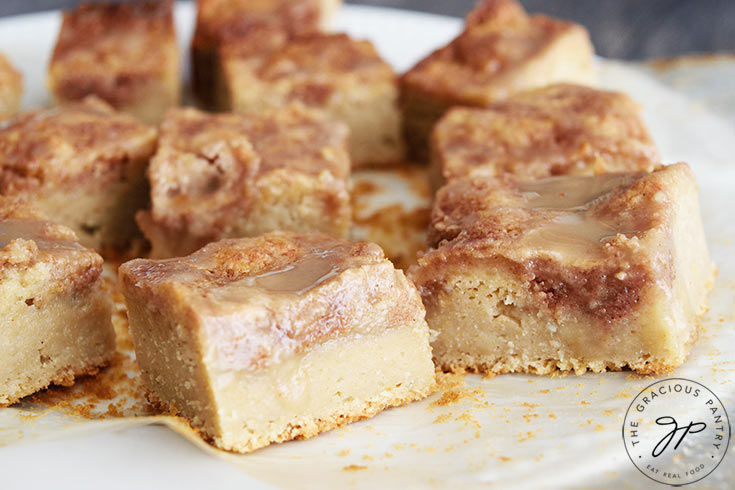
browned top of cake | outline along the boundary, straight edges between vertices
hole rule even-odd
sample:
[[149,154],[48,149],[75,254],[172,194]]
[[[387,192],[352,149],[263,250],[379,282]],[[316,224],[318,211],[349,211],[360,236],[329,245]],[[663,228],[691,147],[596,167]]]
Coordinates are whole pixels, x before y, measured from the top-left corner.
[[509,173],[521,178],[532,179],[561,175],[590,175],[602,173],[645,170],[650,171],[659,159],[658,151],[639,115],[639,108],[626,94],[598,90],[578,85],[558,84],[514,95],[505,101],[496,102],[487,108],[471,108],[457,107],[450,110],[435,127],[432,139],[432,147],[445,179],[451,179],[478,171],[490,175]]
[[197,320],[182,322],[184,326],[204,333],[207,352],[218,351],[215,361],[224,369],[252,369],[276,362],[285,356],[339,335],[355,332],[366,334],[374,328],[385,329],[386,325],[376,327],[370,319],[384,314],[396,321],[390,325],[405,325],[420,321],[424,313],[416,292],[401,273],[395,270],[377,245],[364,242],[352,243],[316,233],[292,233],[274,232],[254,238],[232,239],[211,243],[188,257],[157,261],[137,259],[121,266],[120,275],[126,297],[137,295],[149,302],[164,302],[165,311]]
[[[71,229],[49,221],[37,210],[20,199],[0,196],[0,275],[9,271],[28,268],[39,262],[44,262],[61,268],[55,271],[53,267],[48,270],[59,278],[69,273],[69,262],[74,261],[73,277],[67,278],[79,284],[95,280],[101,272],[102,258],[93,251],[82,246]],[[82,274],[78,269],[79,265],[86,266]]]
[[540,15],[529,16],[515,0],[484,0],[467,16],[465,30],[448,45],[433,52],[403,76],[402,82],[413,90],[450,102],[472,105],[483,105],[496,98],[506,97],[509,87],[502,86],[504,76],[512,72],[539,54],[559,37],[573,31],[578,31],[586,36],[586,32],[581,25]]
[[528,285],[533,301],[541,301],[552,307],[571,307],[574,314],[585,312],[605,324],[625,316],[641,299],[645,286],[655,280],[664,289],[673,279],[669,229],[682,181],[689,189],[695,179],[686,163],[657,168],[653,173],[610,174],[598,176],[555,177],[536,181],[520,181],[511,176],[462,178],[454,180],[438,193],[432,218],[431,241],[436,247],[419,259],[419,266],[412,268],[409,274],[428,300],[441,288],[445,269],[451,267],[474,267],[483,262],[511,271],[512,278]]
[[228,216],[246,209],[257,195],[255,183],[275,171],[287,169],[289,173],[318,176],[328,172],[334,178],[344,180],[349,176],[350,162],[346,147],[347,127],[303,106],[292,106],[247,114],[209,114],[193,109],[179,109],[169,112],[162,126],[159,148],[148,170],[151,187],[153,217],[157,221],[164,221],[175,227],[185,226],[193,235],[206,235],[229,221]]
[[[159,260],[137,259],[122,265],[123,274],[135,276],[137,282],[145,282],[152,286],[167,283],[176,283],[192,291],[206,291],[208,296],[224,303],[246,301],[251,293],[286,293],[301,295],[336,276],[346,269],[379,263],[386,260],[379,246],[365,242],[352,243],[319,233],[273,232],[253,238],[227,239],[212,243],[187,257]],[[216,309],[220,305],[210,305]]]
[[451,246],[503,250],[518,256],[533,255],[555,250],[573,258],[594,255],[601,251],[619,235],[633,237],[662,223],[663,202],[664,195],[656,192],[662,189],[657,177],[659,173],[689,171],[684,164],[659,169],[652,174],[638,173],[615,173],[596,176],[568,176],[526,181],[508,175],[497,177],[475,176],[454,180],[438,191],[432,215],[431,243]]
[[176,109],[170,112],[162,125],[159,147],[175,149],[180,152],[206,156],[208,148],[218,148],[234,142],[242,147],[251,146],[256,158],[250,173],[255,176],[280,168],[287,168],[297,172],[317,174],[327,170],[340,179],[349,175],[349,159],[345,146],[347,129],[344,124],[331,120],[319,112],[294,104],[286,107],[244,114],[210,114],[190,108]]
[[105,176],[116,178],[130,161],[146,157],[152,153],[156,138],[156,130],[138,122],[133,117],[115,112],[109,105],[93,97],[89,97],[81,102],[44,110],[26,112],[0,124],[0,193],[7,194],[34,190],[45,185],[64,185],[87,179],[96,181],[104,180]]
[[4,110],[11,111],[18,110],[15,106],[15,99],[19,101],[22,90],[22,75],[10,63],[4,55],[0,54],[0,117],[2,117]]
[[269,90],[283,92],[288,100],[310,104],[323,105],[336,91],[358,86],[374,85],[381,83],[395,83],[395,74],[391,66],[382,59],[370,41],[354,40],[343,34],[313,34],[289,38],[276,29],[254,29],[247,42],[227,43],[221,49],[232,84],[245,83],[247,78],[255,78],[268,85]]
[[196,28],[193,42],[195,46],[205,47],[218,45],[222,40],[234,40],[248,34],[254,27],[271,26],[290,34],[301,34],[315,32],[319,29],[323,13],[321,9],[322,2],[318,0],[197,0],[198,10]]
[[142,1],[122,3],[84,4],[73,10],[65,12],[57,43],[52,56],[50,68],[50,81],[55,84],[55,92],[68,99],[78,99],[90,93],[94,93],[115,105],[129,101],[136,96],[141,85],[160,80],[172,62],[177,63],[172,8],[172,0]]

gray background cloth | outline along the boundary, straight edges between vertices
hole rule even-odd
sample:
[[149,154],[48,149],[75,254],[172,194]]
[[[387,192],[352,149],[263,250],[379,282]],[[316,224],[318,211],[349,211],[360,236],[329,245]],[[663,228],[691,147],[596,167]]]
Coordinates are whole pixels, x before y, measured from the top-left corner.
[[[657,57],[670,57],[694,53],[735,52],[735,0],[520,0],[528,10],[570,19],[587,26],[590,31],[598,53],[604,56],[627,59],[641,59]],[[393,7],[458,16],[464,15],[474,4],[476,0],[346,0],[351,3]],[[67,8],[77,4],[79,0],[0,0],[0,16],[58,8]]]

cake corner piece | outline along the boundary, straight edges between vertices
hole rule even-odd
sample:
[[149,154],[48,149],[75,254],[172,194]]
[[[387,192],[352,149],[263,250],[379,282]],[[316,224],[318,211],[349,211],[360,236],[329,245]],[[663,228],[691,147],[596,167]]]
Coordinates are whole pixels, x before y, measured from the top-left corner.
[[640,115],[640,106],[624,93],[604,90],[570,83],[558,83],[539,88],[520,92],[482,108],[457,106],[448,110],[434,127],[430,138],[432,179],[436,185],[475,173],[486,175],[512,174],[518,178],[528,180],[567,175],[594,175],[619,172],[653,170],[660,160],[659,153]]
[[557,370],[577,372],[629,369],[646,374],[669,372],[683,363],[696,339],[701,318],[707,307],[707,294],[713,285],[715,270],[708,253],[702,226],[695,179],[686,163],[657,168],[653,173],[629,173],[579,177],[561,177],[523,182],[511,176],[458,178],[440,190],[434,209],[431,234],[434,247],[408,272],[423,296],[430,328],[440,332],[433,346],[437,366],[449,371],[464,370],[498,373],[511,372],[549,373]]
[[152,243],[152,256],[162,258],[189,254],[207,243],[224,238],[253,236],[275,230],[294,231],[318,231],[338,236],[346,236],[349,230],[351,209],[348,192],[350,169],[346,127],[316,111],[297,104],[245,114],[210,114],[191,108],[180,108],[169,112],[162,126],[159,146],[147,170],[151,191],[151,209],[137,213],[137,221],[144,234]]
[[405,154],[401,129],[401,115],[399,110],[397,77],[393,69],[379,54],[370,41],[354,39],[345,34],[316,33],[290,37],[274,27],[263,27],[248,34],[247,43],[240,39],[233,43],[224,43],[219,50],[222,78],[219,109],[246,112],[287,105],[295,101],[324,112],[334,119],[346,123],[349,128],[348,144],[353,168],[391,165],[403,161]]
[[34,208],[20,199],[0,196],[0,300],[3,305],[3,317],[0,321],[0,331],[4,340],[0,345],[0,406],[6,406],[53,384],[70,386],[78,376],[96,373],[98,369],[108,363],[115,351],[115,335],[111,320],[112,302],[102,283],[102,259],[96,252],[82,247],[70,229],[50,222]]
[[144,207],[148,201],[145,170],[156,145],[157,131],[129,115],[117,112],[109,104],[94,96],[89,96],[79,101],[52,108],[27,111],[6,120],[0,128],[0,194],[29,200],[51,219],[73,229],[83,244],[103,253],[123,251],[140,236],[134,217],[136,210]]
[[188,257],[158,261],[138,259],[120,267],[120,281],[129,312],[131,332],[144,381],[153,398],[184,417],[218,448],[245,453],[276,442],[309,437],[350,422],[373,416],[383,409],[423,398],[434,389],[434,368],[423,306],[414,285],[386,259],[377,244],[351,243],[322,234],[275,232],[253,238],[223,240],[208,245]]
[[342,0],[268,0],[257,2],[246,0],[197,0],[196,25],[190,48],[193,92],[205,107],[211,109],[219,104],[217,91],[222,79],[219,49],[224,42],[237,42],[250,36],[252,31],[262,28],[278,31],[285,36],[298,35],[306,35],[329,30],[338,9],[342,5]]
[[541,15],[529,15],[516,0],[483,0],[467,15],[463,32],[447,45],[433,52],[414,66],[401,77],[401,104],[404,116],[404,134],[413,160],[427,162],[429,157],[428,141],[433,126],[450,107],[459,105],[482,107],[520,91],[560,82],[595,84],[596,78],[592,62],[594,51],[587,30],[578,24]]
[[120,4],[112,2],[84,3],[64,13],[61,27],[48,69],[47,84],[56,102],[62,104],[80,100],[89,95],[97,96],[119,110],[128,113],[149,124],[158,124],[168,109],[179,104],[181,96],[180,62],[173,15],[173,0],[145,0]]

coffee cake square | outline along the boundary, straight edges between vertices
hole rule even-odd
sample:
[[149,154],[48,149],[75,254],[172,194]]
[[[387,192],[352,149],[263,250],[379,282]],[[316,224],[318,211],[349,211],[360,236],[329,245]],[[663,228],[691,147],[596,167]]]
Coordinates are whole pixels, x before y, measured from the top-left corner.
[[264,27],[273,27],[287,35],[308,34],[329,28],[332,18],[341,4],[341,0],[197,0],[197,15],[195,31],[191,46],[192,70],[192,78],[194,93],[206,106],[213,107],[215,103],[217,80],[222,77],[218,74],[219,66],[217,51],[223,41],[234,42],[247,42],[241,39],[247,36],[253,28]]
[[379,246],[367,242],[351,243],[315,233],[301,234],[275,232],[256,238],[230,239],[212,243],[188,257],[158,261],[138,259],[120,267],[120,281],[128,308],[132,338],[144,381],[153,400],[185,417],[219,448],[244,453],[277,442],[309,437],[353,421],[373,416],[382,410],[428,396],[434,385],[434,368],[423,306],[414,285],[385,258]]
[[605,173],[635,171],[651,171],[660,160],[658,152],[640,116],[640,107],[624,93],[599,90],[584,86],[569,84],[556,84],[538,89],[522,92],[483,108],[457,107],[450,109],[435,126],[431,139],[431,164],[435,182],[439,183],[476,173],[493,176],[508,173],[524,180],[528,180],[567,175],[595,175]]
[[431,240],[434,246],[408,274],[420,289],[426,308],[429,327],[439,332],[433,350],[437,365],[448,371],[525,372],[544,374],[557,370],[577,372],[630,369],[647,374],[667,372],[682,364],[697,336],[700,317],[707,309],[707,292],[713,285],[715,269],[709,258],[699,210],[697,185],[687,164],[677,164],[646,173],[628,173],[587,176],[556,177],[524,182],[513,176],[490,177],[476,176],[456,179],[439,191],[432,216]]
[[468,14],[464,31],[446,46],[436,50],[403,75],[401,82],[401,103],[404,113],[405,135],[413,158],[420,161],[428,161],[428,139],[434,125],[448,108],[456,105],[471,106],[483,106],[516,92],[557,82],[590,83],[595,79],[592,67],[593,48],[586,30],[581,25],[540,15],[529,16],[516,0],[483,0]]
[[115,112],[109,105],[94,97],[89,97],[80,102],[45,110],[29,111],[8,120],[0,127],[0,195],[21,197],[32,202],[53,220],[73,229],[84,245],[100,251],[120,251],[128,247],[139,234],[134,218],[137,210],[147,206],[148,195],[145,170],[156,144],[156,131],[128,115]]
[[138,224],[152,244],[152,256],[160,258],[186,255],[208,243],[222,238],[253,236],[273,230],[300,231],[319,231],[345,237],[349,230],[351,210],[348,191],[350,170],[346,127],[302,106],[293,106],[247,114],[209,114],[193,109],[179,109],[171,111],[162,125],[159,146],[148,170],[151,192],[151,209],[138,214]]
[[22,84],[23,80],[21,73],[16,70],[11,64],[6,57],[0,54],[0,119],[15,114],[20,108],[23,90]]
[[266,108],[279,107],[295,102],[323,111],[335,119],[346,123],[349,128],[349,149],[353,168],[375,165],[394,164],[403,161],[404,153],[399,110],[397,105],[398,91],[396,76],[391,66],[382,59],[369,41],[355,40],[344,34],[313,34],[291,38],[275,28],[253,29],[245,42],[227,43],[220,48],[221,71],[223,78],[217,91],[219,108],[223,110],[256,111]]
[[137,1],[122,3],[96,3],[84,4],[64,13],[62,25],[48,70],[48,86],[56,101],[62,103],[79,100],[89,95],[96,95],[117,109],[131,114],[149,124],[158,124],[168,108],[178,105],[181,91],[179,55],[173,19],[172,0],[156,1]]
[[111,321],[112,303],[102,284],[102,259],[97,253],[82,246],[70,229],[50,222],[42,214],[19,199],[0,196],[0,301],[3,306],[0,330],[0,407],[9,405],[52,384],[70,386],[77,376],[94,373],[109,361],[115,350],[115,335]]

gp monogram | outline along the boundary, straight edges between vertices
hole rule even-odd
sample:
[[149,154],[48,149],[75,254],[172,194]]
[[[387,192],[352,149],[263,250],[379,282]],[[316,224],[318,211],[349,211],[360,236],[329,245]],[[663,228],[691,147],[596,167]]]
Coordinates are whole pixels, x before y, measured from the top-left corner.
[[626,450],[633,464],[646,476],[660,483],[679,486],[695,482],[706,477],[715,470],[726,454],[731,431],[726,410],[717,396],[709,389],[695,381],[679,378],[660,380],[647,387],[637,395],[626,412],[622,432]]

